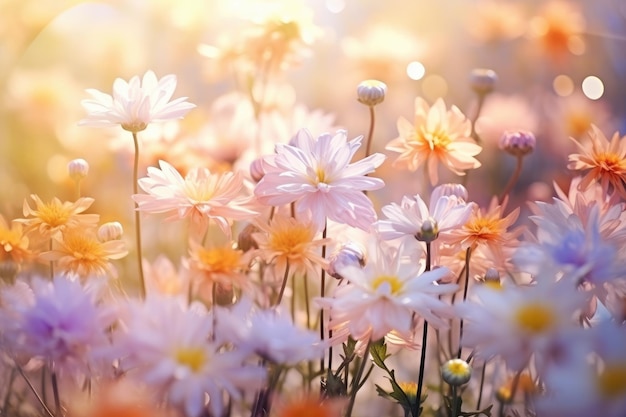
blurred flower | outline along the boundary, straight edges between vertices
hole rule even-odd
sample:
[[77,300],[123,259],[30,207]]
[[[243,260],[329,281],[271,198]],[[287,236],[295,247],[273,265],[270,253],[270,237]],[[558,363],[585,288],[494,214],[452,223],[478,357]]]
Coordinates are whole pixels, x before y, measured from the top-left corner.
[[327,219],[363,229],[368,230],[377,217],[371,201],[362,193],[366,190],[375,190],[384,186],[383,180],[366,176],[384,162],[384,155],[378,153],[354,163],[350,162],[361,144],[362,136],[347,142],[347,134],[344,130],[337,131],[334,135],[324,134],[315,139],[307,130],[300,130],[292,140],[291,144],[276,144],[276,154],[266,157],[266,173],[255,189],[255,195],[262,204],[278,206],[295,202],[297,213],[310,213],[314,224],[320,230],[324,228]]
[[122,259],[129,253],[123,240],[112,240],[101,242],[94,230],[68,230],[63,235],[54,237],[58,248],[39,254],[39,259],[46,261],[56,261],[56,265],[62,272],[75,274],[82,278],[87,278],[93,275],[98,276],[109,275],[117,278],[117,273],[109,260]]
[[478,119],[476,122],[476,130],[485,145],[486,149],[492,148],[486,144],[491,144],[495,147],[504,132],[521,130],[537,132],[539,125],[538,115],[535,109],[524,96],[518,95],[505,95],[496,92],[489,95],[485,101]]
[[585,45],[582,35],[586,25],[585,18],[582,12],[580,5],[572,2],[561,0],[551,0],[543,4],[538,15],[530,20],[529,29],[529,35],[537,41],[538,41],[548,57],[557,60],[561,59],[565,54],[572,53],[579,55],[584,51]]
[[328,274],[333,277],[339,279],[345,279],[339,274],[338,270],[348,265],[357,265],[363,268],[367,262],[366,261],[364,250],[361,245],[355,242],[347,242],[338,247],[329,257],[329,261]]
[[414,125],[404,118],[399,118],[397,125],[400,136],[387,144],[386,149],[400,154],[393,164],[414,172],[421,165],[426,164],[427,173],[433,186],[438,183],[438,163],[442,164],[457,175],[465,175],[465,170],[478,168],[481,164],[474,157],[483,149],[470,137],[471,131],[471,124],[456,106],[452,106],[448,111],[443,100],[439,98],[431,108],[425,100],[419,97],[415,100],[415,114]]
[[340,417],[346,401],[337,397],[329,398],[319,398],[312,395],[305,394],[288,398],[278,398],[276,404],[273,408],[273,417],[300,417],[304,416],[311,417]]
[[524,32],[526,24],[526,17],[523,9],[520,4],[498,1],[488,0],[484,0],[476,3],[472,12],[465,15],[467,19],[467,29],[471,36],[480,42],[491,43],[506,41],[520,37]]
[[165,255],[161,254],[151,263],[144,259],[143,266],[148,295],[152,293],[168,296],[179,296],[187,300],[189,292],[189,277],[182,271],[178,272],[173,264]]
[[459,287],[454,284],[437,284],[437,282],[451,273],[445,266],[428,272],[420,272],[420,264],[413,262],[403,262],[403,248],[386,247],[383,242],[372,243],[372,251],[366,267],[347,265],[338,271],[351,285],[337,286],[331,297],[318,298],[317,302],[323,308],[331,312],[330,327],[333,331],[347,327],[352,338],[357,339],[368,339],[374,341],[380,339],[393,330],[406,339],[410,339],[415,315],[423,318],[435,327],[445,327],[447,324],[443,317],[450,317],[449,305],[438,298],[443,294],[450,294]]
[[504,286],[500,289],[494,289],[489,286],[474,286],[472,297],[455,307],[465,322],[465,330],[463,334],[462,345],[476,349],[477,356],[487,360],[497,356],[502,357],[511,370],[518,371],[528,365],[532,355],[537,359],[537,370],[543,370],[547,364],[560,361],[559,354],[571,344],[577,343],[569,335],[572,330],[579,329],[573,314],[584,306],[584,300],[574,287],[562,282],[558,283],[543,278],[532,286]]
[[56,197],[46,204],[36,194],[31,194],[31,198],[35,201],[36,208],[32,210],[25,199],[23,206],[23,215],[28,218],[22,219],[16,219],[17,222],[24,224],[27,233],[35,230],[42,238],[47,238],[57,236],[61,233],[69,230],[93,227],[99,220],[99,214],[83,214],[94,202],[93,198],[84,197],[80,198],[74,202],[62,202]]
[[108,330],[117,317],[99,301],[96,287],[85,287],[78,282],[57,276],[50,282],[37,279],[33,284],[34,301],[32,305],[22,306],[19,321],[24,351],[34,356],[39,356],[54,363],[57,368],[68,372],[81,371],[89,375],[94,352],[103,349],[109,345]]
[[581,153],[577,154],[570,154],[568,168],[572,170],[584,170],[591,169],[585,175],[579,185],[580,190],[586,189],[593,181],[597,181],[601,184],[603,191],[607,194],[618,193],[622,198],[626,198],[626,137],[620,137],[620,133],[616,131],[609,142],[605,136],[595,125],[592,125],[589,135],[590,140],[583,143],[573,138],[572,139],[577,145]]
[[180,408],[190,417],[199,417],[205,408],[207,393],[209,397],[208,407],[213,415],[221,415],[225,408],[224,399],[225,391],[233,400],[241,400],[246,393],[252,394],[265,380],[265,370],[260,367],[245,364],[246,352],[222,349],[220,340],[211,341],[212,321],[205,309],[196,304],[186,308],[180,299],[169,297],[160,297],[155,294],[142,302],[130,301],[123,319],[124,325],[120,327],[114,341],[117,354],[124,358],[122,365],[128,377],[143,382],[160,399],[166,399],[169,404]]
[[29,239],[24,233],[23,228],[21,223],[13,221],[9,227],[4,217],[0,214],[0,261],[5,261],[9,259],[18,264],[20,264],[30,259],[32,255],[31,251],[29,248]]
[[196,105],[186,102],[187,98],[183,97],[170,101],[176,87],[176,75],[169,74],[158,80],[154,72],[148,70],[141,79],[136,75],[128,82],[118,78],[113,83],[113,96],[106,94],[94,89],[86,90],[93,98],[81,101],[89,115],[80,121],[79,125],[85,126],[102,127],[121,125],[122,129],[135,133],[144,130],[149,123],[181,118]]
[[316,331],[298,328],[281,308],[263,309],[254,307],[251,299],[245,298],[229,309],[218,309],[217,332],[226,335],[229,339],[238,349],[253,352],[264,359],[283,366],[294,366],[301,362],[320,358],[323,354],[323,347],[319,342],[319,335]]
[[192,223],[201,226],[201,230],[205,230],[208,220],[215,221],[228,238],[231,234],[230,221],[249,219],[257,215],[250,202],[250,198],[244,197],[240,195],[244,188],[243,177],[241,173],[228,172],[221,174],[214,174],[205,168],[194,168],[183,178],[175,168],[165,161],[159,161],[160,168],[148,167],[148,176],[138,180],[139,186],[148,194],[139,194],[133,195],[133,199],[137,202],[139,211],[150,213],[169,213],[167,220],[190,218]]
[[331,239],[315,239],[318,230],[313,223],[278,214],[273,217],[268,225],[258,222],[257,226],[263,231],[252,235],[258,244],[260,256],[268,262],[273,264],[279,274],[283,273],[288,265],[291,271],[307,271],[314,270],[316,265],[326,269],[327,262],[318,252],[322,246],[329,243]]
[[471,71],[470,76],[470,84],[474,92],[480,96],[483,96],[493,91],[496,82],[498,78],[496,72],[490,69],[475,68]]

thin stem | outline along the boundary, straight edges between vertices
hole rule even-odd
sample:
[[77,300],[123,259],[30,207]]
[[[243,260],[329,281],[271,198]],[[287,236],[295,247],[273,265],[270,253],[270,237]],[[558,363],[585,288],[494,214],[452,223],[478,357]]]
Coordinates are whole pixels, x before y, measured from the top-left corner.
[[40,395],[39,395],[34,387],[31,382],[25,374],[21,367],[18,365],[16,365],[16,368],[27,384],[31,390],[35,397],[42,407],[46,414],[50,417],[55,417],[54,415],[46,405]]
[[480,406],[482,401],[483,391],[485,379],[486,371],[486,361],[483,365],[481,373],[480,383],[479,390],[479,394],[477,402],[476,410],[480,410]]
[[292,277],[292,296],[290,300],[290,309],[292,320],[295,324],[296,321],[295,314],[295,302],[296,296],[295,298],[296,284],[296,275],[295,273]]
[[[320,337],[322,344],[325,339],[324,316],[324,309],[320,309]],[[322,268],[321,274],[320,287],[320,297],[325,297],[325,285],[326,271]],[[320,374],[323,375],[325,370],[324,357],[320,358]],[[325,225],[322,234],[322,239],[326,239],[327,235],[327,225]],[[326,259],[326,243],[322,247],[322,258]],[[332,347],[329,346],[329,355],[332,356]]]
[[307,329],[311,329],[311,321],[310,306],[309,299],[308,278],[308,274],[304,274],[304,297],[305,303],[306,317],[306,321]]
[[81,195],[81,181],[82,180],[79,179],[75,180],[75,189],[76,199],[79,199]]
[[13,385],[16,375],[16,369],[12,368],[10,373],[9,380],[9,381],[7,385],[7,391],[3,402],[2,413],[7,414],[7,411],[9,404],[12,392]]
[[[424,320],[421,354],[420,361],[420,366],[418,378],[416,398],[416,405],[417,409],[414,414],[416,416],[420,415],[421,399],[421,395],[423,387],[424,376],[425,370],[426,354],[427,344],[428,322]],[[430,271],[431,267],[431,242],[426,242],[426,261],[425,272]]]
[[523,156],[517,156],[517,162],[515,170],[513,173],[499,199],[499,202],[502,203],[506,196],[508,196],[511,191],[518,180],[520,176],[522,170],[523,160]]
[[283,278],[279,294],[273,306],[277,307],[280,303],[284,294],[284,293],[288,279],[290,270],[290,266],[289,261],[287,261]]
[[458,417],[458,416],[460,412],[458,401],[457,385],[452,385],[452,417]]
[[[469,275],[469,265],[471,254],[471,247],[468,247],[466,251],[465,264],[465,279],[463,297],[463,301],[467,300],[467,295],[469,283],[470,276]],[[457,354],[457,358],[461,359],[460,358],[462,349],[461,342],[463,336],[464,322],[462,318],[460,319],[459,336],[459,346]]]
[[[50,279],[53,280],[54,278],[54,261],[50,261],[49,264]],[[52,251],[53,249],[53,240],[54,239],[50,238],[49,245],[49,250]]]
[[486,95],[487,94],[483,94],[479,93],[478,96],[478,103],[476,112],[472,120],[471,121],[471,137],[475,140],[477,144],[480,144],[481,140],[476,131],[476,123],[479,117],[483,107]]
[[355,401],[357,392],[360,387],[360,382],[365,366],[367,362],[367,357],[368,357],[371,344],[371,339],[369,339],[366,347],[365,352],[360,365],[355,376],[355,378],[352,382],[352,388],[349,402],[345,417],[351,417],[351,416]]
[[[135,222],[136,248],[137,252],[140,288],[142,298],[146,298],[146,289],[143,268],[143,262],[141,236],[140,213],[137,202],[135,202],[135,208],[134,212]],[[133,194],[138,194],[138,177],[139,155],[139,144],[137,134],[136,132],[132,132],[135,153],[134,151],[133,180]]]
[[58,383],[57,375],[55,370],[53,370],[51,376],[52,386],[55,405],[55,415],[60,416],[61,416],[61,406],[59,390]]
[[370,155],[372,146],[373,139],[373,135],[375,124],[375,115],[374,106],[369,106],[370,122],[369,129],[366,144],[366,150],[365,157],[368,157]]

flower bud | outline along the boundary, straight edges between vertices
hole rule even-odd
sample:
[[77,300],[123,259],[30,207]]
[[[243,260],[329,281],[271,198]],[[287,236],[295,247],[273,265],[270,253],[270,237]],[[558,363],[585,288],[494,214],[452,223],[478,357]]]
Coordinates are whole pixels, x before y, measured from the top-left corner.
[[425,220],[422,224],[420,231],[416,233],[415,238],[420,241],[427,242],[432,242],[437,238],[439,234],[439,230],[438,225],[436,219],[430,218]]
[[118,240],[122,237],[123,233],[123,226],[118,222],[108,222],[101,225],[98,229],[97,234],[98,238],[101,242],[105,242],[113,240]]
[[69,175],[74,181],[79,181],[86,177],[88,174],[89,169],[89,165],[87,161],[81,158],[72,160],[68,163],[67,167]]
[[376,80],[365,80],[358,85],[357,90],[357,98],[359,102],[368,106],[374,106],[380,103],[384,100],[387,90],[386,84],[380,81]]
[[490,69],[475,69],[471,71],[470,78],[470,83],[472,88],[477,94],[481,95],[485,95],[493,91],[496,82],[498,78],[496,72]]
[[451,359],[444,363],[441,367],[441,371],[443,380],[450,385],[455,386],[459,386],[464,384],[468,382],[471,378],[472,369],[470,365],[465,361],[461,359]]
[[512,132],[507,131],[501,136],[499,146],[503,150],[514,156],[521,157],[533,151],[536,145],[536,141],[535,137],[531,132],[519,130]]
[[352,242],[347,242],[339,247],[331,256],[329,260],[329,266],[327,271],[329,275],[337,279],[342,279],[344,278],[338,271],[347,266],[353,266],[364,267],[366,263],[366,260],[363,248],[358,243]]
[[443,184],[436,186],[431,193],[430,201],[436,201],[443,196],[456,196],[460,200],[464,202],[468,201],[468,192],[466,188],[461,184],[451,183]]
[[501,285],[500,274],[496,268],[491,267],[486,270],[484,277],[483,283],[489,287],[489,288],[497,290],[501,289]]

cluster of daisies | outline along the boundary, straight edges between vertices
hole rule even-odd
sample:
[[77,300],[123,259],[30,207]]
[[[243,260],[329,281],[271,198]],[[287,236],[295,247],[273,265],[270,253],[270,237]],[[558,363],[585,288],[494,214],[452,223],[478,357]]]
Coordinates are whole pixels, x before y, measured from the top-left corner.
[[[377,387],[380,395],[398,403],[396,412],[415,417],[441,411],[453,415],[496,415],[489,405],[499,404],[498,415],[623,416],[626,409],[626,305],[625,220],[626,140],[616,133],[610,141],[595,126],[570,159],[569,169],[586,173],[573,179],[568,190],[557,189],[552,201],[531,203],[533,228],[518,225],[519,208],[507,210],[508,188],[487,207],[479,207],[461,184],[438,184],[440,165],[459,175],[479,166],[480,147],[470,122],[456,106],[448,109],[441,99],[431,106],[418,97],[413,124],[402,117],[398,123],[399,135],[386,149],[399,154],[393,165],[413,171],[424,166],[432,188],[421,195],[408,195],[377,210],[368,194],[386,186],[374,173],[387,156],[370,152],[371,131],[362,157],[363,137],[351,138],[343,129],[316,137],[303,128],[287,143],[278,143],[272,155],[260,155],[248,172],[213,172],[202,166],[180,173],[169,160],[147,169],[147,176],[133,179],[137,190],[128,201],[137,211],[134,240],[140,262],[136,277],[120,275],[115,262],[130,253],[120,222],[100,223],[100,215],[87,213],[95,200],[78,194],[73,203],[31,195],[24,203],[23,218],[0,219],[0,349],[0,406],[4,415],[37,414],[51,416],[150,415],[155,416],[295,415],[348,416],[355,410],[364,415],[373,393],[359,395],[375,365],[389,379]],[[152,122],[181,118],[194,107],[183,98],[172,100],[177,78],[171,75],[159,79],[150,70],[141,79],[115,80],[113,96],[88,89],[93,98],[84,102],[89,115],[80,123],[89,126],[122,126],[139,146],[140,133]],[[141,222],[150,217],[180,222],[188,231],[187,254],[177,266],[162,254],[152,261],[141,255]],[[531,132],[505,132],[501,147],[521,161],[535,146]],[[373,109],[385,97],[385,84],[370,80],[358,87],[359,101]],[[89,172],[86,160],[73,160],[68,169],[77,186]],[[410,372],[388,357],[398,354],[416,364]],[[124,281],[139,281],[139,295],[126,292]]]

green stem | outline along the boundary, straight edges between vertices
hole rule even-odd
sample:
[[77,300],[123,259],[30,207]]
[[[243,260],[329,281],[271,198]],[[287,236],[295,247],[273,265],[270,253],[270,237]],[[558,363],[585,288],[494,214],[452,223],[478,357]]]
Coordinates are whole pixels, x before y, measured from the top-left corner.
[[[325,339],[324,316],[324,309],[320,309],[320,340],[323,342]],[[325,294],[325,285],[326,271],[322,268],[321,272],[320,289],[320,297],[324,298]],[[323,356],[320,360],[320,374],[323,377],[325,369],[324,358]],[[322,239],[326,239],[327,235],[327,225],[325,225],[322,234]],[[322,247],[322,258],[326,259],[326,243]],[[332,356],[332,347],[329,346],[329,356]]]
[[[418,377],[416,399],[416,405],[417,409],[414,414],[416,416],[420,416],[421,400],[421,396],[422,392],[425,369],[427,342],[428,323],[425,319],[424,321],[422,343],[422,347],[421,352],[419,373]],[[430,271],[431,267],[431,243],[426,241],[426,263],[425,272]]]
[[357,392],[360,387],[360,381],[365,367],[367,362],[367,357],[368,357],[371,344],[371,339],[369,339],[366,347],[365,352],[359,367],[355,376],[355,378],[352,382],[352,388],[349,402],[345,417],[351,417],[351,416],[355,402]]
[[370,122],[369,129],[367,138],[365,158],[366,158],[370,155],[373,139],[373,135],[375,124],[375,115],[374,106],[369,106]]
[[[135,222],[136,248],[137,252],[139,276],[141,296],[142,298],[146,298],[146,289],[143,268],[143,262],[141,236],[140,213],[138,209],[138,203],[135,202],[135,208],[134,212]],[[134,144],[134,149],[133,182],[133,194],[138,194],[138,178],[139,156],[139,145],[137,133],[132,131],[132,135]]]
[[479,394],[477,402],[476,410],[480,410],[480,408],[482,400],[484,384],[486,372],[486,363],[483,363],[483,368],[482,366],[481,374],[479,390]]

